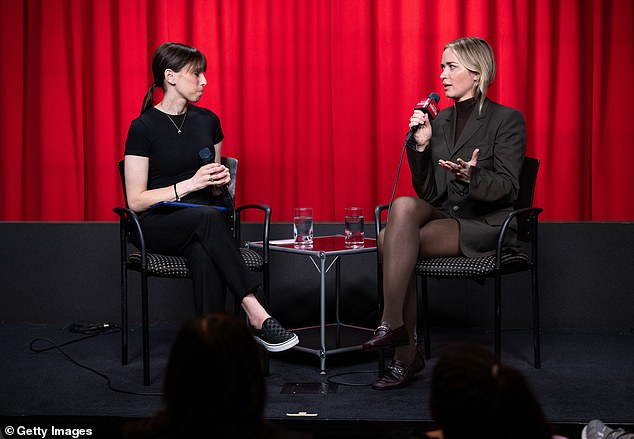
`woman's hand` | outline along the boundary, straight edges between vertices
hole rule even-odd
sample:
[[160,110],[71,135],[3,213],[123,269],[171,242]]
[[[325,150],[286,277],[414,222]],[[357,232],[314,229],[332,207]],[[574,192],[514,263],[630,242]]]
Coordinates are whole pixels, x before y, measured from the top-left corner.
[[439,160],[439,165],[447,170],[453,174],[456,179],[461,182],[468,184],[470,183],[470,177],[471,167],[477,165],[477,157],[479,153],[479,149],[476,148],[473,152],[471,159],[467,162],[460,158],[457,159],[455,163],[451,161]]
[[416,142],[416,148],[419,152],[423,152],[429,144],[430,140],[432,136],[432,130],[428,115],[420,110],[415,110],[409,121],[409,125],[410,129],[413,127],[418,126],[418,129],[414,133],[414,138]]
[[213,188],[222,186],[230,183],[231,179],[229,169],[223,165],[214,162],[214,163],[207,164],[201,167],[192,178],[192,184],[197,190],[212,186]]

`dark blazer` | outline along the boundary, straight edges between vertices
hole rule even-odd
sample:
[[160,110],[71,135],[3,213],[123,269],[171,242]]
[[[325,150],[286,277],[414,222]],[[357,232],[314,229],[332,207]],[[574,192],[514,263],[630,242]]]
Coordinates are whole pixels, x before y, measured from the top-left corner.
[[[408,148],[408,159],[412,175],[413,187],[420,198],[427,201],[460,223],[460,247],[464,255],[471,257],[493,255],[499,230],[508,212],[512,210],[519,188],[519,177],[525,153],[526,139],[524,118],[518,110],[503,106],[486,99],[479,113],[477,102],[458,140],[454,143],[455,121],[455,110],[453,106],[442,110],[432,122],[432,137],[429,147],[422,153]],[[459,158],[469,161],[475,148],[480,150],[476,166],[471,169],[470,184],[464,184],[455,180],[452,174],[438,165],[440,159],[455,161]],[[516,240],[512,236],[506,245],[517,246]]]

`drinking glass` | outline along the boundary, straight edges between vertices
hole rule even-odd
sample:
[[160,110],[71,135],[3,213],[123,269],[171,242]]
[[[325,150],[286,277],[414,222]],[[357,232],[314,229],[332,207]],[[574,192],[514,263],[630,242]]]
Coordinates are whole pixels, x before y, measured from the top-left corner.
[[344,209],[345,213],[344,221],[345,225],[344,234],[345,232],[345,243],[346,247],[356,248],[363,247],[364,243],[364,221],[363,208],[357,207],[349,207]]
[[313,215],[312,208],[294,208],[294,248],[312,248],[313,244]]

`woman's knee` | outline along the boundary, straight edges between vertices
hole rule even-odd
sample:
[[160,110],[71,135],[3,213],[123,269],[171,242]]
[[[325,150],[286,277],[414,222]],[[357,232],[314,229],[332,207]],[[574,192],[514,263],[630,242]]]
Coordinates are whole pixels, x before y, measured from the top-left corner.
[[389,221],[410,220],[414,215],[421,207],[422,200],[414,197],[408,196],[403,196],[395,199],[391,207],[389,215]]
[[198,268],[206,268],[211,262],[209,257],[202,244],[199,239],[196,238],[191,240],[183,249],[183,254],[187,259],[190,270]]
[[443,218],[443,216],[438,210],[427,201],[413,197],[401,197],[394,201],[390,215],[394,222],[404,222],[408,224],[415,224],[419,227],[421,227],[431,220]]

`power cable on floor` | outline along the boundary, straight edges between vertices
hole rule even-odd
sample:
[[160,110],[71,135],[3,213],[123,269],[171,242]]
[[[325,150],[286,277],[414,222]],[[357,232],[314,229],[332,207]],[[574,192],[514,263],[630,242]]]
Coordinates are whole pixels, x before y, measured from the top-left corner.
[[[39,337],[32,340],[29,347],[32,352],[41,353],[52,350],[56,350],[74,364],[79,367],[89,371],[103,378],[106,382],[109,389],[114,392],[132,395],[145,396],[163,396],[163,392],[136,392],[114,387],[109,376],[79,362],[73,358],[62,349],[65,346],[79,342],[96,336],[117,333],[121,329],[115,325],[107,324],[74,324],[69,326],[69,331],[81,334],[85,334],[85,336],[59,344],[49,339]],[[43,348],[36,348],[35,344],[40,342],[48,343],[50,346]]]
[[376,375],[378,371],[374,370],[366,370],[364,371],[354,371],[346,372],[335,374],[328,376],[326,380],[328,383],[341,385],[345,386],[356,387],[367,387],[372,385],[372,383],[355,383],[343,381],[338,381],[333,378],[346,376],[350,375],[363,374],[371,374]]

